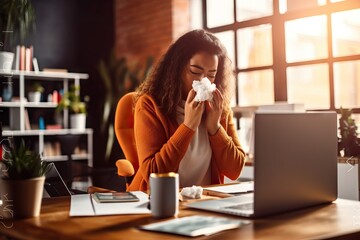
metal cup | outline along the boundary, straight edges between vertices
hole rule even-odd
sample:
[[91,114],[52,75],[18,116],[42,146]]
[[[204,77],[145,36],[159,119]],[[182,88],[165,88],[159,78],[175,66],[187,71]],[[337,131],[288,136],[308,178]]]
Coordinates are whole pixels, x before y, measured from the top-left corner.
[[150,176],[150,203],[151,211],[152,215],[156,218],[163,218],[175,216],[178,214],[179,204],[179,178],[178,174],[173,172],[167,173],[152,173]]

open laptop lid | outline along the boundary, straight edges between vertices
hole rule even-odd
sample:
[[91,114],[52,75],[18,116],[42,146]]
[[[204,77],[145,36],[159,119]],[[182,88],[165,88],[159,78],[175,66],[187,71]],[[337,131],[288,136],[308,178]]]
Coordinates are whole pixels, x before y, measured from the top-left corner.
[[51,197],[66,196],[70,196],[71,192],[68,188],[58,171],[54,163],[50,163],[51,167],[49,171],[46,173],[46,177],[44,185],[44,197]]
[[254,176],[254,216],[262,216],[333,201],[337,198],[337,118],[335,112],[309,112],[305,113],[255,113]]

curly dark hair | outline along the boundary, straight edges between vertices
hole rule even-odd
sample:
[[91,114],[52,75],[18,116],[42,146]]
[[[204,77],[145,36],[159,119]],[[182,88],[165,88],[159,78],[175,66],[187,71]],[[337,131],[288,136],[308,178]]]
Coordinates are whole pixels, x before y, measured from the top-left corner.
[[205,52],[218,57],[218,67],[214,83],[223,95],[225,100],[224,103],[224,109],[229,109],[230,101],[231,86],[234,82],[234,76],[232,71],[231,62],[227,54],[226,49],[219,39],[213,34],[207,31],[200,29],[189,32],[185,34],[172,44],[160,60],[146,80],[137,88],[137,92],[136,99],[145,94],[147,94],[153,97],[164,115],[171,116],[175,116],[176,106],[178,106],[182,100],[181,92],[183,81],[182,79],[183,73],[190,59],[196,54],[201,52]]

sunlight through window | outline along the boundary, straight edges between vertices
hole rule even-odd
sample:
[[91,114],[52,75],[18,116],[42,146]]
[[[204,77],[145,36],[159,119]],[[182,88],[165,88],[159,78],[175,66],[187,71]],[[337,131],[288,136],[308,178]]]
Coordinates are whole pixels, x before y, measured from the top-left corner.
[[325,14],[320,16],[316,16],[289,21],[285,23],[286,52],[286,58],[287,62],[291,62],[320,59],[328,57],[327,40],[327,35],[326,18]]

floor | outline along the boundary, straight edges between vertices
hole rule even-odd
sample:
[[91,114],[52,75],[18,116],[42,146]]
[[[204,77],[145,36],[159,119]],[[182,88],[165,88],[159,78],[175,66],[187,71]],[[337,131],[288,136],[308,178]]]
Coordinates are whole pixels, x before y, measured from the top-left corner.
[[103,168],[99,169],[93,168],[88,167],[86,161],[63,161],[59,162],[55,162],[55,165],[68,188],[74,190],[75,193],[79,193],[86,192],[89,186],[93,186],[105,188],[118,191],[125,191],[125,182],[124,178],[118,176],[115,168]]

